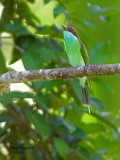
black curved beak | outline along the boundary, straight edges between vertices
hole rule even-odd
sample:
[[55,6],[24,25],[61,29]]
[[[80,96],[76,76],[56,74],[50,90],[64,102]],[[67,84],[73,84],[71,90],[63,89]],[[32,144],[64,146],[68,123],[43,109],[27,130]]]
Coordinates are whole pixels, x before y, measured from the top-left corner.
[[66,26],[62,24],[61,24],[64,29],[64,30],[68,30]]

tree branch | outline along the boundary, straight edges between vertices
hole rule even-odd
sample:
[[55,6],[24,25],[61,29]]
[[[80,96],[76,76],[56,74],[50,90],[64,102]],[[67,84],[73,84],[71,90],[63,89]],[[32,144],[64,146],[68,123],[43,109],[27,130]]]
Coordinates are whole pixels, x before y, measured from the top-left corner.
[[[74,68],[64,68],[46,69],[41,69],[37,70],[25,71],[16,72],[10,71],[4,74],[0,75],[0,86],[0,90],[2,90],[1,88],[5,88],[2,86],[10,85],[8,84],[14,83],[18,83],[32,81],[37,81],[41,80],[46,81],[56,79],[63,79],[70,78],[83,77],[87,76],[88,77],[98,76],[107,75],[112,75],[118,73],[120,73],[120,63],[115,63],[117,64],[113,64],[95,65],[91,65],[81,66]],[[4,90],[3,91],[4,93]]]

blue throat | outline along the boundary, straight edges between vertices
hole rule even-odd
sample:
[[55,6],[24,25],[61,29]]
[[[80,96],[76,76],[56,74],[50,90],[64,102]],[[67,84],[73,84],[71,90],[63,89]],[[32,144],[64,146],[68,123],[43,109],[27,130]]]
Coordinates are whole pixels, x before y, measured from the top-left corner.
[[74,41],[72,40],[77,41],[78,41],[77,37],[72,34],[72,33],[68,31],[65,31],[63,32],[64,36],[64,40],[67,41]]

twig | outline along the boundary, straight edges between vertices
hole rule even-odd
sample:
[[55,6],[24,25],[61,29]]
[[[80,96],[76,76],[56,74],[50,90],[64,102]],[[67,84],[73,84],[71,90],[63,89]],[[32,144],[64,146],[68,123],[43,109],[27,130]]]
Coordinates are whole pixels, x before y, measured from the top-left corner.
[[0,75],[0,86],[8,85],[9,84],[14,83],[18,83],[32,81],[37,81],[41,80],[46,81],[56,79],[65,79],[69,78],[84,77],[86,76],[91,77],[96,76],[111,75],[115,74],[120,73],[120,63],[115,63],[117,64],[111,64],[97,65],[93,65],[81,66],[74,68],[65,68],[47,69],[41,69],[37,70],[25,71],[16,72],[10,71],[4,74]]

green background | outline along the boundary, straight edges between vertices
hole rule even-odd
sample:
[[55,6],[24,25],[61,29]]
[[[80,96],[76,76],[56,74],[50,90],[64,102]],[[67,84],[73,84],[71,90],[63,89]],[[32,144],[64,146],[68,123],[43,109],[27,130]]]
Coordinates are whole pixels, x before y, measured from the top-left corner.
[[[39,159],[46,160],[119,160],[120,158],[120,100],[119,96],[120,92],[120,75],[113,75],[111,76],[106,76],[91,78],[91,86],[89,90],[90,94],[91,114],[88,114],[87,108],[83,107],[81,103],[81,89],[78,79],[54,80],[46,82],[42,81],[23,84],[17,84],[11,85],[11,92],[7,94],[5,92],[0,98],[0,159],[5,160],[18,160],[22,159],[31,160],[37,160]],[[70,67],[68,60],[65,53],[62,29],[61,24],[70,25],[77,29],[80,38],[86,46],[89,54],[90,64],[100,64],[119,63],[120,59],[120,1],[118,0],[73,0],[23,0],[1,0],[0,3],[0,35],[0,75],[10,70],[31,70],[43,68],[47,69],[51,68]]]

